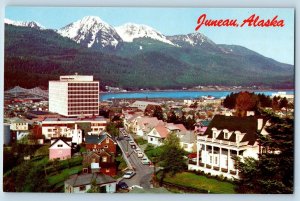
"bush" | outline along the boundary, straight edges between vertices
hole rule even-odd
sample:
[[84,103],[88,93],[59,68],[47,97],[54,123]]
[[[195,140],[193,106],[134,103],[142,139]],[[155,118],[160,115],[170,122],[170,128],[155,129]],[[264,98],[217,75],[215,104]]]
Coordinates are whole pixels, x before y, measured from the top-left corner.
[[142,145],[147,144],[147,140],[142,139],[144,138],[139,137],[137,138],[136,139],[137,144]]

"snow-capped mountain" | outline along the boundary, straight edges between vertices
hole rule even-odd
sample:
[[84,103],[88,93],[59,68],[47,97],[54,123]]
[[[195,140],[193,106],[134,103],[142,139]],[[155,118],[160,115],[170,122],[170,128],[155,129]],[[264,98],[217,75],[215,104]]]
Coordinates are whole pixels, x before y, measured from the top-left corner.
[[173,43],[178,45],[182,47],[191,46],[195,47],[196,46],[201,46],[209,44],[215,46],[213,45],[217,45],[207,37],[204,35],[198,32],[194,33],[192,33],[185,35],[180,35],[168,36],[167,39],[173,42]]
[[123,40],[121,38],[113,27],[96,16],[87,16],[82,19],[72,23],[58,30],[57,33],[65,37],[67,37],[84,46],[89,47],[115,47]]
[[4,21],[5,24],[8,24],[16,26],[28,27],[32,28],[41,29],[45,29],[45,27],[44,27],[40,24],[36,22],[32,21],[29,22],[25,21],[26,22],[20,21],[15,21],[5,18]]
[[174,45],[171,41],[166,38],[166,36],[165,36],[151,27],[146,25],[142,25],[130,23],[127,23],[121,26],[117,27],[116,26],[116,31],[125,42],[133,42],[133,39],[140,38],[149,38],[163,42],[169,44]]

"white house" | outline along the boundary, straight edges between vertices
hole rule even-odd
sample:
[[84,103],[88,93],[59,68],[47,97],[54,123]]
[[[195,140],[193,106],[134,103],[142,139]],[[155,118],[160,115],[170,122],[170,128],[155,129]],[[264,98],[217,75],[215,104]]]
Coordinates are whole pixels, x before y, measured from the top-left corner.
[[238,171],[235,166],[234,156],[240,157],[242,161],[244,157],[249,157],[258,158],[259,148],[257,140],[257,131],[265,135],[267,134],[264,128],[265,122],[263,119],[251,116],[247,117],[225,116],[219,115],[215,115],[204,134],[198,135],[197,138],[197,163],[188,165],[189,170],[198,170],[215,175],[222,175],[228,178],[239,178]]
[[163,125],[165,123],[161,120],[159,120],[155,117],[150,117],[146,116],[144,117],[139,117],[136,119],[136,123],[137,124],[133,125],[133,131],[134,131],[136,135],[143,137],[147,135],[155,126],[159,125]]
[[183,132],[187,131],[183,124],[179,124],[167,123],[163,125],[161,124],[160,124],[156,126],[148,133],[147,138],[148,143],[158,146],[162,145],[165,138],[172,132],[178,134],[180,133],[178,132]]
[[15,118],[10,119],[10,130],[15,132],[16,136],[16,140],[20,140],[25,137],[29,135],[29,126],[28,122],[27,122],[24,120],[17,117],[13,117]]
[[93,181],[95,186],[96,184],[103,192],[110,193],[115,193],[116,191],[116,185],[117,181],[111,177],[107,175],[100,173],[90,173],[92,174],[88,174],[74,175],[64,182],[64,185],[65,193],[85,193],[92,188]]
[[169,132],[166,127],[162,125],[159,125],[157,126],[151,130],[149,134],[147,135],[148,137],[148,143],[158,146],[162,145],[163,144],[163,140],[168,136]]
[[182,132],[181,132],[179,136],[180,142],[180,146],[186,151],[191,153],[192,152],[196,151],[196,135],[194,131],[184,131]]
[[94,134],[99,134],[103,131],[105,130],[107,124],[107,120],[102,117],[98,116],[94,117],[87,118],[89,117],[81,118],[46,118],[42,123],[42,133],[45,137],[47,139],[55,138],[60,137],[65,137],[72,138],[72,143],[79,144],[81,144],[83,139],[83,130],[87,128],[86,133],[90,132]]
[[15,131],[28,131],[28,123],[24,120],[21,119],[17,117],[10,119],[11,123],[10,126],[10,130]]
[[64,160],[70,158],[71,158],[71,145],[62,139],[57,139],[53,141],[52,140],[51,146],[49,148],[49,158],[50,160],[57,159]]

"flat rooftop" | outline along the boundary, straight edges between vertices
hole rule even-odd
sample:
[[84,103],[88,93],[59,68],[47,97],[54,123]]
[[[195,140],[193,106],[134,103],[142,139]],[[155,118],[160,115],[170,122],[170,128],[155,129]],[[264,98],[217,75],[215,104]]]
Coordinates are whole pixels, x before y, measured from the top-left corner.
[[61,121],[76,121],[78,122],[83,121],[81,122],[88,121],[106,121],[106,119],[102,116],[95,116],[93,117],[86,117],[82,118],[72,117],[65,117],[55,118],[49,117],[43,120],[45,121],[42,122]]

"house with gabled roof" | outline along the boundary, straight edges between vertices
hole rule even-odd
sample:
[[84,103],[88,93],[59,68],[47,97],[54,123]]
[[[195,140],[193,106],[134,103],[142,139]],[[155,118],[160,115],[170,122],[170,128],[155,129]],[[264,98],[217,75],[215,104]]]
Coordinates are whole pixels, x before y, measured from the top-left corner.
[[148,143],[158,146],[162,145],[165,138],[172,132],[177,134],[178,136],[180,132],[187,132],[187,130],[184,126],[183,124],[176,124],[170,123],[166,123],[164,124],[160,124],[156,126],[148,133],[147,137]]
[[148,143],[158,146],[162,145],[163,144],[163,140],[169,135],[169,132],[167,128],[163,125],[159,125],[157,126],[151,130],[149,134],[147,135],[148,137]]
[[133,130],[136,135],[143,137],[147,135],[155,126],[159,125],[163,125],[165,123],[161,120],[159,120],[155,117],[151,117],[145,116],[146,117],[141,117],[137,118],[136,125],[134,125]]
[[183,131],[179,133],[180,145],[184,150],[191,153],[191,152],[195,152],[196,150],[196,133],[193,131]]
[[89,173],[100,172],[107,175],[114,176],[116,175],[117,171],[117,169],[115,161],[115,155],[104,150],[101,151],[97,152],[95,152],[91,151],[84,154],[83,157],[83,163],[82,161],[83,167],[83,172]]
[[116,155],[116,149],[117,145],[116,141],[112,138],[110,134],[106,132],[103,132],[98,135],[86,135],[85,138],[86,147],[87,151],[100,152],[104,150],[108,152],[109,153]]
[[58,138],[58,139],[53,140],[50,147],[49,148],[49,159],[51,160],[58,159],[63,160],[71,158],[71,145],[63,139]]
[[267,123],[265,119],[253,116],[240,117],[234,116],[215,115],[205,132],[202,134],[198,134],[197,139],[197,164],[189,164],[189,170],[198,170],[215,175],[222,175],[228,178],[239,178],[238,170],[236,169],[234,157],[239,157],[242,161],[244,157],[252,157],[257,159],[260,151],[257,133],[267,134],[263,126]]
[[69,179],[64,182],[64,185],[65,193],[85,193],[89,191],[92,187],[93,185],[97,185],[100,189],[101,192],[110,193],[115,193],[116,191],[116,185],[117,181],[111,177],[107,175],[100,173],[87,173],[89,174],[72,175]]

